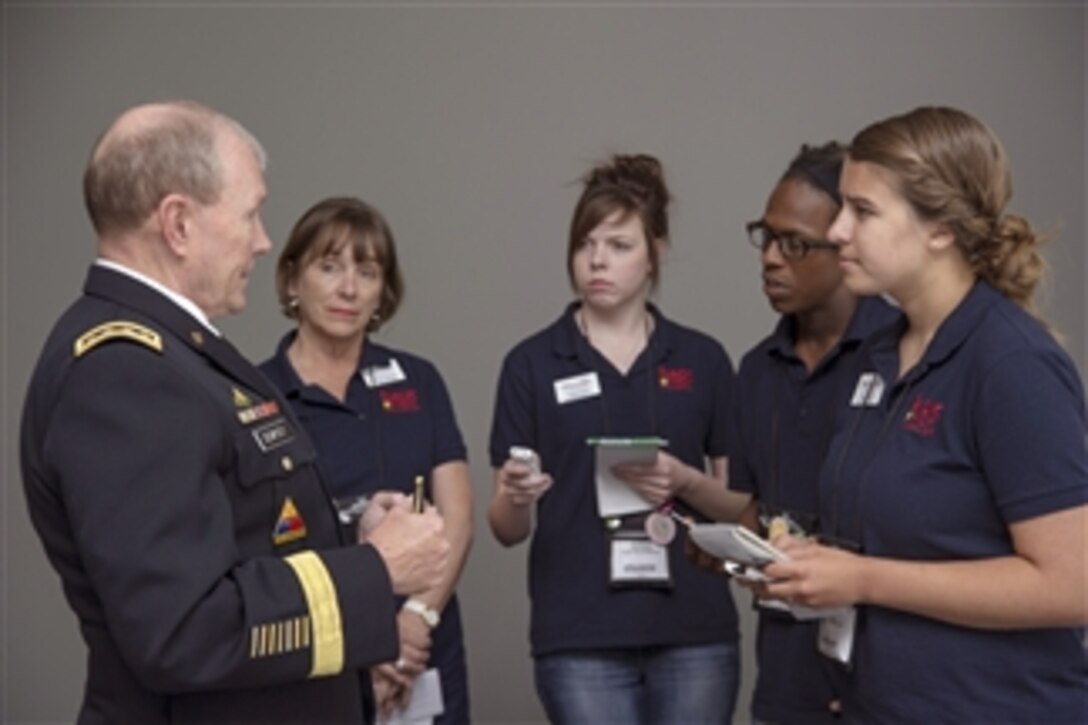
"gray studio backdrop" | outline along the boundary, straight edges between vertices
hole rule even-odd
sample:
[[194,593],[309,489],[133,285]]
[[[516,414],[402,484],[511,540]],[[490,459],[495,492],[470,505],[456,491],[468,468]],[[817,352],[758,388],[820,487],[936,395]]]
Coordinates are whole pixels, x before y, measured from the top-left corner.
[[[757,255],[745,242],[743,223],[760,215],[767,192],[801,142],[845,139],[869,121],[922,104],[953,104],[989,121],[1008,146],[1017,183],[1013,208],[1058,235],[1046,252],[1053,269],[1046,311],[1062,330],[1082,371],[1085,359],[1085,13],[1080,3],[952,6],[916,3],[754,4],[465,3],[453,4],[32,3],[6,2],[3,13],[3,334],[2,669],[0,721],[69,722],[76,711],[84,670],[84,647],[26,516],[17,467],[18,417],[28,376],[48,327],[78,291],[94,242],[79,196],[82,167],[96,136],[122,107],[149,99],[191,96],[234,115],[255,132],[269,150],[267,227],[278,248],[261,262],[251,282],[248,310],[222,326],[252,359],[265,359],[288,324],[276,310],[272,279],[274,257],[294,220],[309,204],[327,195],[357,194],[385,211],[397,236],[407,280],[406,305],[379,339],[435,360],[450,388],[470,453],[477,502],[477,538],[461,587],[475,714],[480,722],[540,722],[527,651],[526,546],[506,551],[491,541],[484,512],[491,485],[486,446],[496,377],[502,356],[516,341],[554,320],[569,297],[564,268],[565,235],[579,176],[590,163],[613,151],[647,151],[663,159],[676,198],[672,248],[659,298],[666,314],[720,338],[737,361],[776,321],[760,292]],[[753,623],[742,595],[744,664],[741,717],[752,681]]]

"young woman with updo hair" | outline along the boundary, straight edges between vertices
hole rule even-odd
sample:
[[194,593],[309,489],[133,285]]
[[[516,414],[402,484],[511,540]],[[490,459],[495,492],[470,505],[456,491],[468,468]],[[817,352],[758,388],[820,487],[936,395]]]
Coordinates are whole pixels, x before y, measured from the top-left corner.
[[820,630],[820,649],[844,666],[843,718],[855,722],[1084,722],[1088,712],[1088,663],[1083,636],[1088,617],[1088,512],[1088,429],[1083,388],[1074,365],[1034,308],[1031,297],[1043,271],[1036,235],[1025,220],[1006,211],[1012,188],[1005,152],[992,131],[972,116],[952,108],[923,108],[870,125],[853,139],[840,183],[844,205],[828,236],[838,244],[847,287],[859,294],[885,294],[900,304],[902,320],[867,340],[820,476],[821,532],[839,547],[777,537],[792,560],[768,566],[768,594],[814,607],[841,608]]
[[[531,603],[531,643],[537,690],[551,723],[679,723],[730,722],[738,680],[737,619],[726,578],[699,569],[685,558],[683,525],[675,520],[736,519],[748,499],[726,489],[726,429],[733,402],[733,366],[721,345],[706,335],[668,320],[649,298],[658,283],[669,242],[667,205],[670,199],[659,160],[647,155],[615,156],[588,172],[571,224],[566,266],[576,298],[555,322],[517,345],[503,361],[489,447],[496,480],[488,520],[498,541],[510,547],[532,537],[528,568]],[[661,439],[644,462],[601,466],[638,505],[623,514],[599,503],[595,484],[598,450],[586,441],[600,437]],[[527,460],[516,455],[515,447],[532,449]]]

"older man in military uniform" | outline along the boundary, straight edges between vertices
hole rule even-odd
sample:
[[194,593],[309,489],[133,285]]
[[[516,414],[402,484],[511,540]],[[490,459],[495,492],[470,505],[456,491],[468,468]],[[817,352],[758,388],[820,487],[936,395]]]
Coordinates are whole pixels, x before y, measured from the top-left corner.
[[437,513],[412,514],[400,500],[386,499],[363,543],[342,541],[336,515],[315,470],[313,447],[272,386],[218,332],[211,320],[244,308],[246,283],[256,257],[271,248],[258,214],[265,195],[263,150],[253,137],[233,120],[190,101],[139,106],[122,114],[95,145],[83,183],[87,206],[99,239],[99,258],[88,274],[83,296],[64,313],[46,343],[26,398],[21,443],[23,477],[31,516],[78,620],[90,654],[80,723],[361,722],[368,666],[398,657],[395,594],[412,595],[437,583],[449,549]]

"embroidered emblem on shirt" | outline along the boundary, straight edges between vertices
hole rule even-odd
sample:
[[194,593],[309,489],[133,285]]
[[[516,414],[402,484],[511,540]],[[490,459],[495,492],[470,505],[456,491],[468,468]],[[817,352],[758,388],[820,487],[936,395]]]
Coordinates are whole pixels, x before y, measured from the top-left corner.
[[273,400],[267,401],[239,410],[237,416],[242,425],[246,425],[277,415],[280,410],[277,402]]
[[307,533],[306,526],[291,497],[286,497],[278,519],[273,530],[273,543],[278,546],[303,538]]
[[926,399],[921,396],[916,396],[913,401],[911,407],[905,415],[903,428],[924,437],[932,437],[935,432],[935,428],[940,419],[943,408],[943,403]]
[[129,321],[118,320],[100,324],[87,331],[76,340],[73,347],[74,356],[78,358],[105,342],[118,339],[127,340],[141,344],[157,352],[161,353],[163,349],[162,337],[157,332],[143,325]]
[[665,366],[658,366],[658,378],[660,387],[664,389],[680,391],[691,391],[694,387],[694,373],[692,369],[688,368],[669,368]]
[[397,390],[383,390],[379,391],[382,409],[387,412],[395,413],[412,412],[420,411],[420,406],[417,391],[412,388]]

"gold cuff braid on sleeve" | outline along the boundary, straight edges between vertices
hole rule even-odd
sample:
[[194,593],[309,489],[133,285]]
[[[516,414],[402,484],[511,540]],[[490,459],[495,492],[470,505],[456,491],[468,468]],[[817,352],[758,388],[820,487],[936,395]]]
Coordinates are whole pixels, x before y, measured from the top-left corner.
[[304,593],[312,625],[312,641],[313,663],[309,677],[318,677],[338,674],[344,667],[344,648],[342,622],[335,585],[325,565],[319,556],[311,551],[305,551],[283,559],[293,570]]

